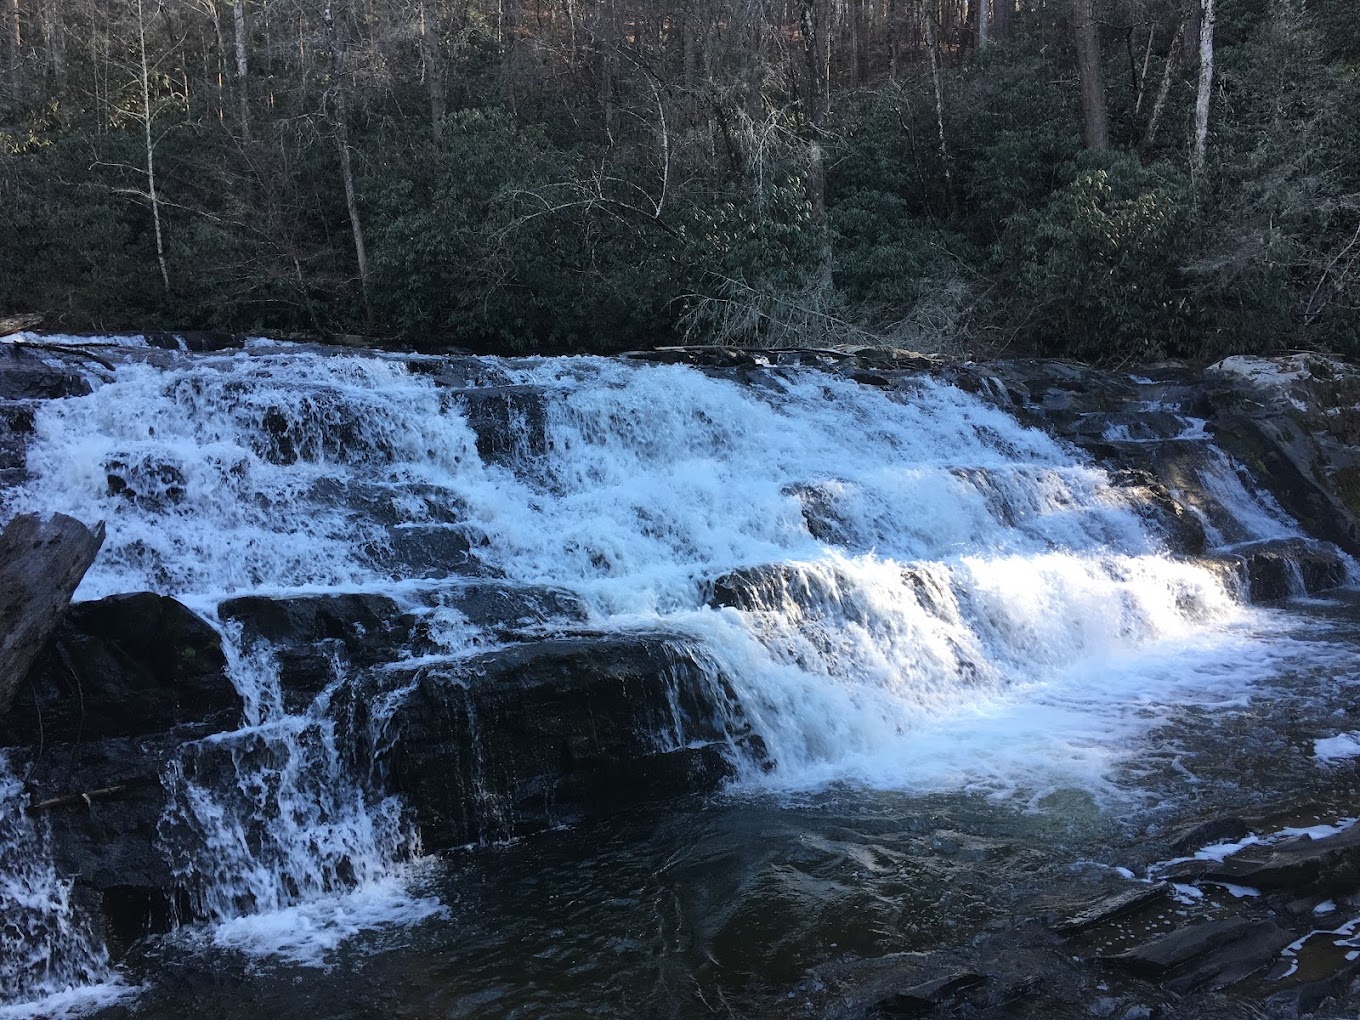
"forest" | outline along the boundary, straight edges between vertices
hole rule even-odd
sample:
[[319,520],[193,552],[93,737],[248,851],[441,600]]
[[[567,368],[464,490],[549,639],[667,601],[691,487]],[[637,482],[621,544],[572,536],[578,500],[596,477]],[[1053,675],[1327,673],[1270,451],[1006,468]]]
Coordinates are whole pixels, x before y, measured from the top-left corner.
[[455,345],[486,352],[605,351],[679,342],[890,345],[935,352],[1041,354],[1117,363],[1289,349],[1360,350],[1360,4],[1341,0],[2,0],[0,60],[0,312],[42,311],[49,329],[96,331],[201,328],[288,335],[359,334],[409,346]]

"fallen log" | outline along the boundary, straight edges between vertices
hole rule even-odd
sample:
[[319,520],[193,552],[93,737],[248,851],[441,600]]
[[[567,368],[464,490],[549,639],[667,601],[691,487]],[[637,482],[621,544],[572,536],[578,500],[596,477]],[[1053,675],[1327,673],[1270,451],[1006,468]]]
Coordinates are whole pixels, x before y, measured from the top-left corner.
[[106,534],[102,522],[92,531],[73,518],[58,513],[45,522],[34,513],[14,517],[0,534],[0,716],[7,712],[16,689],[59,622],[72,595],[97,554]]
[[26,809],[27,813],[34,814],[60,807],[82,803],[89,807],[94,799],[108,797],[127,791],[131,784],[125,783],[77,793],[66,794],[49,798],[29,805]]
[[0,337],[36,328],[43,321],[44,315],[40,313],[25,313],[6,317],[0,317]]

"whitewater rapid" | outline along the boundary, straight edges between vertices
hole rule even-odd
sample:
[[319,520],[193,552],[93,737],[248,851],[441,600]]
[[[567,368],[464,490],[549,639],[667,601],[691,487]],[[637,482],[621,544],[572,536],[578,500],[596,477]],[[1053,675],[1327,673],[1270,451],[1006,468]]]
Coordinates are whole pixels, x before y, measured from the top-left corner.
[[[221,600],[244,594],[383,592],[425,617],[446,658],[484,652],[496,639],[429,594],[477,579],[571,591],[586,608],[586,621],[550,621],[544,630],[683,634],[732,691],[769,753],[772,771],[738,762],[746,788],[803,792],[842,782],[920,792],[973,791],[1037,806],[1049,792],[1073,786],[1108,801],[1137,795],[1121,772],[1145,735],[1186,706],[1241,703],[1291,655],[1285,618],[1249,608],[1227,572],[1171,555],[1130,495],[1083,456],[979,397],[924,375],[888,391],[815,370],[767,371],[743,382],[688,367],[592,358],[479,361],[450,382],[439,359],[343,353],[260,343],[237,353],[126,357],[112,373],[92,369],[93,394],[40,405],[23,488],[3,494],[3,512],[62,512],[108,528],[104,548],[76,595],[79,600],[144,589],[175,596],[213,622]],[[231,627],[222,626],[233,678],[249,709],[240,729],[190,747],[164,781],[174,803],[161,827],[182,878],[222,942],[296,953],[297,924],[323,930],[314,905],[368,903],[375,918],[410,919],[440,908],[392,888],[392,877],[420,851],[401,804],[349,773],[326,702],[343,675],[304,713],[284,711],[275,663],[242,649]],[[1228,468],[1206,480],[1242,535],[1267,538],[1293,530],[1278,508],[1248,491]],[[488,456],[475,419],[487,393],[503,395],[505,440]],[[238,781],[225,791],[195,782],[197,760],[229,757]],[[738,605],[714,600],[715,586],[736,575],[752,579]],[[98,959],[80,981],[108,976]]]

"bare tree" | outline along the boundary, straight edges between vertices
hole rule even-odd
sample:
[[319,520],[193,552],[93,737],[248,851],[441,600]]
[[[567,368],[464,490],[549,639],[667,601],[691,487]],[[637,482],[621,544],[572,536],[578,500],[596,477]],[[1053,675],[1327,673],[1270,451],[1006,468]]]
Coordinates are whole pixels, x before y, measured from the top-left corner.
[[243,137],[248,141],[251,133],[248,86],[248,63],[247,36],[244,0],[233,0],[234,42],[240,123]]
[[165,256],[160,204],[156,184],[152,127],[155,112],[152,106],[150,94],[150,67],[146,49],[147,25],[142,0],[136,0],[136,9],[142,110],[141,117],[144,129],[145,153],[146,159],[147,197],[152,212],[157,259],[165,293],[170,291],[169,275]]
[[1210,101],[1214,70],[1213,40],[1215,17],[1215,0],[1201,0],[1201,11],[1199,41],[1200,64],[1195,117],[1195,135],[1191,158],[1191,173],[1197,177],[1202,173],[1206,157]]
[[324,0],[323,17],[329,51],[331,80],[330,109],[332,126],[339,152],[342,180],[354,244],[362,297],[366,315],[371,314],[368,261],[353,174],[348,131],[348,107],[346,82],[344,78],[344,49],[340,30],[336,24],[331,0]]

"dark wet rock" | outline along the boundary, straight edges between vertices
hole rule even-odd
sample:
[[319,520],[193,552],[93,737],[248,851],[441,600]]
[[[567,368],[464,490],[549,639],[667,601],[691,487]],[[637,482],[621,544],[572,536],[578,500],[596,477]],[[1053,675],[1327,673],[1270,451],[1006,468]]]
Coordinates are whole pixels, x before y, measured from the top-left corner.
[[443,604],[453,606],[473,625],[491,629],[504,637],[522,630],[556,621],[580,623],[585,621],[588,614],[585,606],[577,595],[567,590],[543,586],[519,587],[490,582],[474,582],[443,595]]
[[1167,883],[1161,882],[1152,885],[1141,886],[1116,893],[1099,900],[1085,908],[1072,914],[1051,926],[1054,931],[1066,935],[1075,934],[1138,910],[1165,899],[1171,890]]
[[205,723],[216,729],[236,725],[242,701],[226,674],[226,665],[217,631],[174,599],[150,593],[137,593],[72,605],[20,688],[11,712],[0,728],[0,745],[39,745],[151,734],[185,724]]
[[[1360,991],[1354,984],[1360,976],[1360,958],[1351,961],[1341,957],[1327,973],[1300,980],[1296,977],[1282,990],[1266,995],[1265,1006],[1272,1020],[1302,1020],[1311,1016],[1330,999],[1345,1001],[1348,994]],[[1265,987],[1268,993],[1273,983],[1267,983]]]
[[1265,969],[1277,959],[1281,950],[1293,940],[1294,936],[1271,921],[1264,920],[1255,922],[1237,938],[1216,947],[1193,961],[1165,981],[1164,987],[1180,996],[1195,991],[1217,991],[1228,988]]
[[34,428],[34,406],[27,403],[10,403],[0,402],[0,470],[21,471],[26,467],[26,448]]
[[721,575],[712,582],[712,590],[707,603],[716,608],[735,608],[747,611],[759,611],[779,608],[790,603],[807,604],[825,599],[828,595],[817,582],[817,577],[786,563],[759,566],[740,568]]
[[1104,958],[1110,962],[1141,976],[1160,977],[1177,968],[1233,944],[1253,930],[1253,922],[1237,915],[1218,919],[1199,921],[1136,947]]
[[410,621],[401,626],[403,617],[394,600],[387,596],[362,593],[345,593],[286,597],[248,596],[231,599],[220,604],[218,612],[222,619],[241,623],[243,640],[249,643],[262,639],[273,644],[299,645],[333,639],[340,641],[359,664],[371,664],[388,660],[409,635]]
[[1220,990],[1234,985],[1268,966],[1294,937],[1269,920],[1253,921],[1238,915],[1199,921],[1128,950],[1103,958],[1110,964],[1157,981],[1174,994],[1184,994],[1198,990]]
[[167,931],[175,921],[191,919],[188,904],[159,842],[158,829],[166,798],[159,776],[186,736],[207,728],[189,726],[176,733],[133,738],[114,738],[18,752],[15,762],[24,778],[34,813],[50,827],[53,863],[58,873],[75,877],[74,897],[101,919],[111,953],[117,958],[132,941],[151,931]]
[[1348,580],[1343,554],[1334,545],[1300,538],[1290,538],[1265,541],[1233,547],[1232,554],[1244,560],[1252,600],[1257,602],[1278,600],[1297,594],[1314,594],[1342,586]]
[[892,993],[875,1004],[875,1010],[881,1017],[911,1017],[922,1016],[935,1011],[936,1007],[955,1000],[968,991],[982,984],[987,980],[985,976],[968,970],[959,970]]
[[218,608],[220,618],[240,624],[242,643],[249,648],[263,641],[274,647],[285,706],[290,711],[300,711],[336,678],[336,663],[365,668],[398,660],[411,649],[416,619],[388,596],[360,593],[347,593],[286,597],[246,596],[225,601]]
[[605,816],[643,801],[658,801],[713,789],[733,773],[727,753],[733,711],[728,693],[708,678],[682,647],[661,635],[622,638],[552,640],[503,648],[456,663],[376,675],[359,684],[354,699],[360,733],[373,731],[369,707],[382,697],[372,687],[409,688],[381,728],[384,744],[378,753],[393,787],[408,797],[430,849],[529,831],[578,818]]
[[71,369],[49,365],[35,352],[14,344],[0,344],[0,400],[11,401],[21,400],[26,401],[51,399],[85,395],[91,392],[90,384],[84,375]]
[[1173,851],[1179,854],[1188,854],[1207,846],[1242,839],[1250,833],[1251,827],[1245,819],[1235,816],[1224,816],[1206,820],[1195,824],[1183,830],[1173,837],[1170,845]]
[[1229,882],[1265,890],[1288,890],[1314,892],[1325,895],[1340,894],[1360,888],[1360,826],[1354,826],[1339,833],[1319,839],[1303,836],[1266,847],[1250,847],[1220,862],[1206,862],[1199,874],[1204,879]]
[[173,463],[115,458],[108,461],[104,466],[108,494],[119,496],[148,509],[158,510],[181,502],[186,494],[187,480],[182,470]]
[[824,486],[802,483],[785,486],[782,493],[798,498],[808,532],[819,541],[833,543],[845,541],[846,531],[844,522],[837,512],[835,498]]
[[[903,952],[864,960],[849,959],[821,965],[813,973],[818,984],[827,988],[827,1003],[820,1015],[838,1020],[919,1017],[951,1012],[965,997],[970,999],[989,982],[989,976],[965,963],[959,955],[946,952],[932,953]],[[1000,997],[1009,998],[1004,988]]]
[[578,597],[564,590],[547,587],[522,587],[490,581],[473,581],[465,585],[431,592],[427,604],[404,608],[389,596],[361,593],[324,594],[286,597],[248,596],[228,600],[219,606],[220,618],[241,624],[243,641],[248,648],[262,641],[269,644],[278,663],[286,708],[299,711],[340,675],[436,652],[441,645],[433,629],[439,609],[454,610],[467,624],[484,629],[496,640],[513,640],[550,625],[573,626],[584,622],[588,613]]
[[145,334],[145,339],[150,346],[164,350],[181,350],[196,353],[202,353],[244,348],[246,344],[246,336],[218,331],[208,331],[197,330],[178,333],[154,332]]
[[1180,555],[1199,556],[1204,554],[1208,543],[1203,518],[1197,513],[1172,495],[1169,489],[1148,470],[1141,468],[1124,468],[1111,472],[1111,482],[1127,494],[1132,508],[1159,532],[1170,549]]
[[542,456],[547,452],[547,422],[545,396],[538,388],[527,386],[491,386],[460,391],[457,395],[467,417],[468,424],[476,434],[478,451],[485,462],[500,463]]
[[370,550],[372,558],[399,577],[436,579],[457,575],[484,573],[484,568],[475,554],[474,541],[465,528],[452,524],[416,524],[398,526],[388,529],[386,544]]
[[1218,414],[1215,424],[1216,439],[1268,485],[1278,501],[1316,537],[1335,543],[1353,555],[1360,553],[1360,409],[1360,369],[1348,362],[1312,353],[1272,358],[1233,357],[1209,368],[1205,374]]

